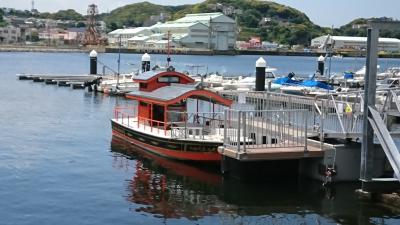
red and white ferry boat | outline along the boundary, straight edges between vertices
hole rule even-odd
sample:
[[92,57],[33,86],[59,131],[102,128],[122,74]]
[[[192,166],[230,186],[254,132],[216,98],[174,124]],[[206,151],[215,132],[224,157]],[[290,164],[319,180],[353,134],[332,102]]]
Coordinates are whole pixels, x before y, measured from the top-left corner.
[[128,107],[123,107],[117,106],[114,111],[114,118],[111,120],[113,135],[129,142],[148,151],[168,158],[189,161],[201,161],[206,162],[219,161],[221,157],[217,150],[218,146],[223,145],[223,125],[224,121],[223,110],[230,107],[232,101],[224,98],[216,93],[211,91],[202,89],[193,79],[186,75],[170,69],[166,71],[147,71],[133,78],[134,81],[139,83],[138,90],[125,94],[127,98],[132,100],[132,105]]

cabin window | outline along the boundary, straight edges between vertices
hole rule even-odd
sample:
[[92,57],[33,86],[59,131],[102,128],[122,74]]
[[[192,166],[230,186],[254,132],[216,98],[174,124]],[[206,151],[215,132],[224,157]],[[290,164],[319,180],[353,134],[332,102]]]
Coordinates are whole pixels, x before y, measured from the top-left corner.
[[147,83],[140,83],[139,86],[141,89],[146,89],[147,87]]
[[158,80],[159,83],[178,83],[180,82],[180,78],[175,76],[162,76],[164,77],[159,77]]
[[274,74],[270,72],[266,72],[266,78],[275,78]]
[[145,102],[140,101],[139,105],[140,103],[140,106],[145,106],[149,105]]

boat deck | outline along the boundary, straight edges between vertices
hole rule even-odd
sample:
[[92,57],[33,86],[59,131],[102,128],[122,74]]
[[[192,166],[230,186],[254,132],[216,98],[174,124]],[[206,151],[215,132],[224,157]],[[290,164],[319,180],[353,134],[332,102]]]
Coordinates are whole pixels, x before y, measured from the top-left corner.
[[157,126],[158,125],[153,125],[148,121],[139,121],[137,117],[126,117],[122,118],[111,119],[115,122],[130,129],[150,135],[157,137],[192,141],[211,142],[223,142],[223,128],[215,129],[207,134],[206,135],[203,127],[193,126],[189,126],[173,127],[166,130],[163,125]]

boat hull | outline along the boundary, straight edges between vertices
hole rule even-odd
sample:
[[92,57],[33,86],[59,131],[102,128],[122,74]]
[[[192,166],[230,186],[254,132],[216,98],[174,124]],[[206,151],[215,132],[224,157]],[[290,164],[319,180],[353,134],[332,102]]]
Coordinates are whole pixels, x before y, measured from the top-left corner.
[[112,129],[113,135],[127,141],[148,151],[154,154],[160,155],[164,157],[177,160],[188,161],[196,161],[213,162],[217,162],[221,160],[221,155],[217,152],[218,147],[223,144],[219,142],[208,142],[183,140],[158,137],[142,132],[137,131],[129,128],[118,123],[114,121],[111,121],[112,125]]

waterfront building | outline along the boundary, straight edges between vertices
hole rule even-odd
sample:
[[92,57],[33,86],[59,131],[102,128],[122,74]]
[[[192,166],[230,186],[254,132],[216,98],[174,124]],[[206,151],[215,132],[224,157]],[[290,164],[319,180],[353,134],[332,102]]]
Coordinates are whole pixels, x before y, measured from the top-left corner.
[[149,27],[141,27],[125,29],[118,29],[113,31],[108,34],[108,42],[112,45],[116,45],[120,36],[122,45],[139,48],[150,48],[156,42],[160,42],[164,43],[168,38],[168,31],[170,34],[170,38],[174,46],[182,48],[193,48],[219,50],[232,50],[235,48],[236,38],[236,22],[231,18],[221,13],[203,13],[199,14],[188,14],[184,17],[176,20],[164,23],[158,23]]
[[9,26],[1,27],[0,28],[0,43],[10,44],[19,42],[21,38],[21,31],[19,27],[15,27],[11,25],[7,25]]
[[[316,38],[312,39],[311,43],[311,47],[316,48],[321,48],[325,44],[333,44],[333,50],[365,50],[367,43],[367,37],[361,37],[339,36],[321,36]],[[379,38],[379,45],[378,47],[380,51],[395,52],[400,50],[400,40],[395,38]]]
[[118,29],[111,32],[107,34],[108,38],[108,43],[112,45],[117,45],[118,47],[118,43],[121,41],[122,46],[127,46],[128,44],[128,39],[130,39],[136,36],[146,36],[152,34],[152,33],[148,27],[138,27],[136,28]]
[[84,38],[85,28],[69,28],[65,30],[63,29],[55,28],[51,28],[53,29],[39,29],[38,36],[39,40],[47,42],[52,44],[56,44],[60,45],[65,44],[76,44],[80,43],[83,39]]
[[262,49],[271,51],[275,51],[279,48],[279,44],[274,42],[264,41],[262,43]]

